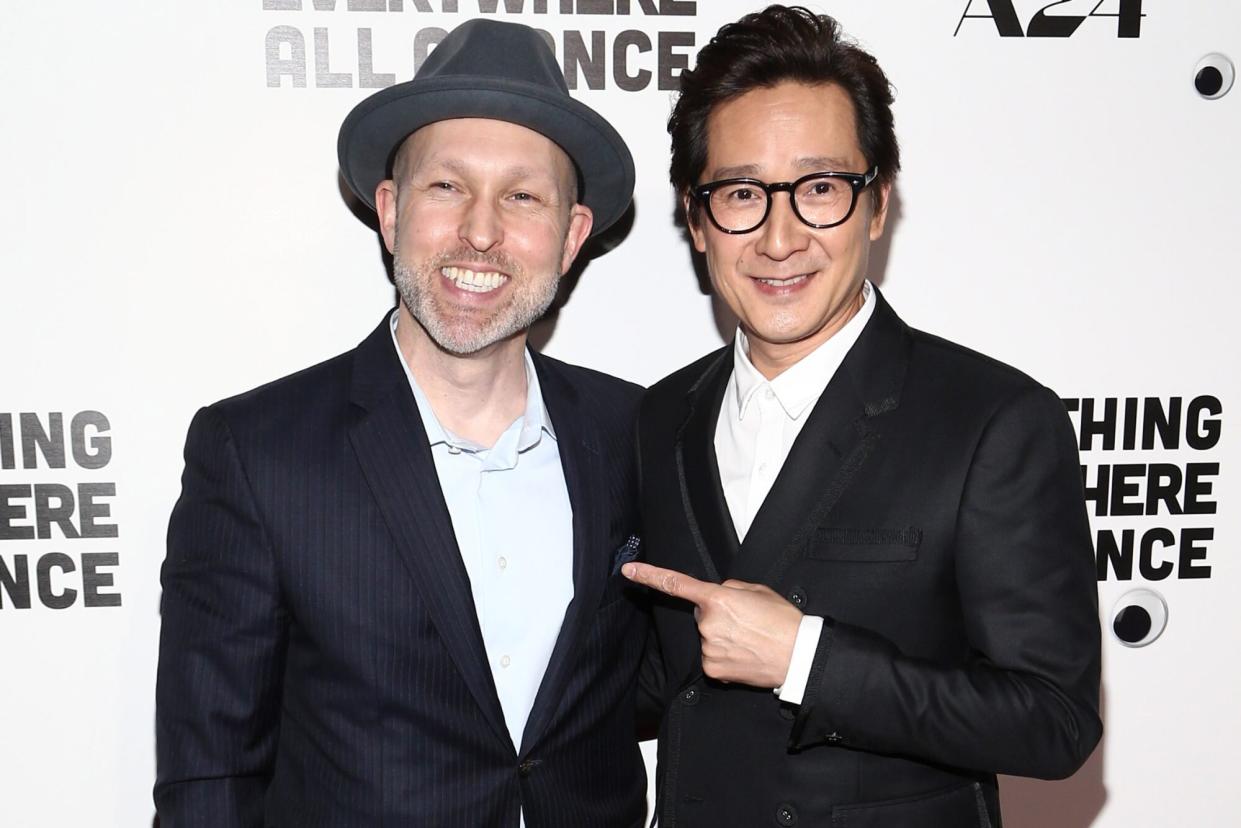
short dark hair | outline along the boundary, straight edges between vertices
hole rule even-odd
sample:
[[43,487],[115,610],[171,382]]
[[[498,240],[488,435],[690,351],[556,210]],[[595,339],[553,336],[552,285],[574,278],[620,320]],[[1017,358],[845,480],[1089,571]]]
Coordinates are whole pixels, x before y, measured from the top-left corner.
[[680,198],[696,185],[707,163],[707,121],[714,108],[755,88],[771,88],[782,82],[793,81],[812,85],[835,84],[848,94],[854,106],[858,144],[869,165],[879,165],[877,185],[892,184],[900,167],[899,148],[893,125],[891,83],[873,56],[846,37],[835,19],[795,6],[773,5],[724,26],[698,53],[695,68],[680,75],[680,92],[667,126],[672,139],[671,182]]

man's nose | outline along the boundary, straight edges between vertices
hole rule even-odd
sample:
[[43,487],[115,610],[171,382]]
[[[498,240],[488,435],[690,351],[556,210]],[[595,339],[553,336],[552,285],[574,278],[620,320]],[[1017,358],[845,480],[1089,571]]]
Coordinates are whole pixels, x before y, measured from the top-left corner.
[[490,250],[501,242],[504,234],[502,218],[496,205],[489,198],[474,198],[469,203],[462,218],[459,233],[460,238],[476,250],[481,252]]
[[776,192],[771,195],[772,202],[768,219],[758,231],[760,235],[756,242],[756,249],[758,253],[774,260],[783,260],[806,247],[810,237],[810,228],[799,219],[793,209],[791,192]]

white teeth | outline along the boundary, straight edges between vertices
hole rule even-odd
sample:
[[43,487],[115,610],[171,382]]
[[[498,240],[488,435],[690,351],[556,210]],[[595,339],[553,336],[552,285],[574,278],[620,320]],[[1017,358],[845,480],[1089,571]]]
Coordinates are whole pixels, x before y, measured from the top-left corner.
[[785,287],[795,285],[807,279],[809,274],[805,274],[789,279],[768,279],[760,278],[756,280],[769,286],[778,287]]
[[456,287],[468,292],[485,293],[494,290],[508,280],[507,276],[498,272],[481,272],[459,267],[445,266],[441,270],[442,275],[454,283]]

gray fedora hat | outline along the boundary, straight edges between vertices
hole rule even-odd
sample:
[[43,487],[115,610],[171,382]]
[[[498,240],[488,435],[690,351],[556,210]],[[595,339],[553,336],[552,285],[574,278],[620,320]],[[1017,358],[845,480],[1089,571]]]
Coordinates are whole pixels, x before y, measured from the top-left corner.
[[431,52],[412,80],[383,89],[360,102],[344,120],[337,140],[341,174],[353,193],[373,210],[375,187],[390,175],[392,159],[399,144],[414,131],[436,121],[459,118],[485,118],[511,122],[539,132],[560,146],[577,166],[581,201],[594,212],[593,236],[601,232],[623,215],[631,200],[634,183],[633,160],[623,139],[603,117],[571,97],[553,53],[535,30],[525,25],[477,18],[458,26]]

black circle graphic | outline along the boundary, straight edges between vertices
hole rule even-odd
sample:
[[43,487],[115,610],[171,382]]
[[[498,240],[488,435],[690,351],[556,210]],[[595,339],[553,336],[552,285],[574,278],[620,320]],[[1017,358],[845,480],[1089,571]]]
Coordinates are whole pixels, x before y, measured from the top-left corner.
[[1224,78],[1220,69],[1214,66],[1206,66],[1197,73],[1194,82],[1196,90],[1203,96],[1216,96],[1224,85]]
[[1113,631],[1119,640],[1132,644],[1136,644],[1144,639],[1150,631],[1152,626],[1151,614],[1143,607],[1132,605],[1121,610],[1115,617],[1113,621]]
[[1220,53],[1210,53],[1199,59],[1193,71],[1193,82],[1196,93],[1204,100],[1217,100],[1228,94],[1236,78],[1236,70],[1232,61],[1228,56]]
[[1168,620],[1168,609],[1166,601],[1158,592],[1149,588],[1137,588],[1129,591],[1118,598],[1111,613],[1111,627],[1114,638],[1127,648],[1143,648],[1149,646],[1161,637],[1166,628]]

